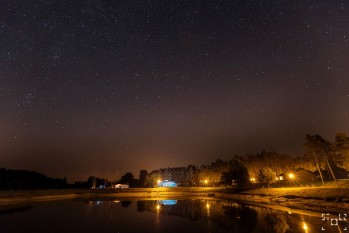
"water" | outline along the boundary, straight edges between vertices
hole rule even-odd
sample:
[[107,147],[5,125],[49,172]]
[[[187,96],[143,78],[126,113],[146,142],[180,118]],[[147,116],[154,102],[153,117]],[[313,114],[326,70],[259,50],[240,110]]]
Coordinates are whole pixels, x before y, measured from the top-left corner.
[[52,233],[75,232],[98,233],[111,232],[115,233],[138,232],[148,232],[152,233],[163,232],[169,233],[173,232],[180,233],[213,232],[211,233],[236,232],[240,233],[267,232],[349,232],[345,229],[348,225],[347,221],[339,221],[336,227],[334,219],[338,218],[338,214],[329,215],[329,220],[324,221],[320,214],[304,215],[236,203],[232,201],[213,201],[202,199],[200,200],[178,200],[142,201],[95,200],[52,202],[43,203],[0,212],[0,233],[15,233],[19,232],[32,233]]

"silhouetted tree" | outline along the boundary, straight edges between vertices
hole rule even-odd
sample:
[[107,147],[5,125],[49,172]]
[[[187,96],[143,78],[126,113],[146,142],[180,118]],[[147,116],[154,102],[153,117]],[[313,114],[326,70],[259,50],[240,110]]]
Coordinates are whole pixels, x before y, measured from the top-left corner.
[[147,170],[143,169],[144,170],[140,170],[139,178],[139,182],[141,186],[144,186],[145,184],[145,180],[148,173]]
[[327,167],[330,171],[335,180],[336,180],[333,173],[329,163],[328,161],[328,157],[331,151],[331,144],[327,141],[323,139],[320,135],[311,135],[307,134],[305,137],[306,142],[305,143],[306,149],[307,147],[307,152],[305,156],[306,158],[313,157],[317,167],[318,171],[323,184],[324,186],[324,178],[321,169],[322,166]]
[[267,183],[268,188],[270,188],[270,184],[274,181],[275,181],[276,176],[274,171],[272,169],[268,168],[262,168],[264,169],[260,169],[257,174],[257,180],[262,183]]
[[134,180],[134,176],[131,172],[127,172],[126,174],[125,172],[125,175],[121,177],[120,182],[121,183],[128,184],[132,184],[132,183]]
[[131,205],[132,201],[121,201],[121,205],[123,208],[127,208]]
[[340,166],[347,170],[349,170],[349,137],[347,137],[345,133],[340,133],[340,132],[336,134],[334,143],[333,144],[334,160],[339,163]]
[[299,160],[292,157],[290,155],[282,154],[275,152],[262,151],[262,152],[255,154],[249,154],[243,157],[242,156],[242,160],[248,169],[249,173],[251,177],[256,177],[259,170],[268,167],[270,168],[278,174],[280,174],[286,171],[293,170],[294,170],[297,165],[298,162],[299,164]]
[[221,183],[225,185],[230,185],[234,182],[236,183],[241,187],[249,182],[249,175],[248,171],[246,167],[241,161],[234,159],[229,162],[229,166],[227,170],[223,172],[222,171],[221,179]]
[[94,176],[92,176],[88,178],[87,182],[90,188],[96,188],[96,177]]
[[14,170],[8,169],[2,168],[4,169],[0,169],[0,189],[44,189],[48,188],[52,189],[61,188],[67,188],[67,179],[59,179],[47,177],[46,175],[37,172],[22,170]]
[[280,233],[285,233],[289,228],[285,217],[284,214],[280,213],[270,213],[266,215],[264,219],[266,222],[269,229],[269,232]]

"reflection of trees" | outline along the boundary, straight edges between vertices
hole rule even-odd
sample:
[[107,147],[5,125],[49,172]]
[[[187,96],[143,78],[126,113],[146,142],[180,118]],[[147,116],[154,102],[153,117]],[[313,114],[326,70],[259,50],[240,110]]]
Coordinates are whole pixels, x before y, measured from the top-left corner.
[[244,232],[248,233],[253,232],[256,226],[257,222],[257,213],[255,210],[251,209],[247,206],[241,205],[243,206],[233,207],[224,207],[224,215],[228,218],[226,222],[228,223],[230,227],[228,228],[234,228],[239,232]]
[[[147,211],[156,214],[158,221],[162,220],[158,216],[172,216],[189,219],[191,221],[199,221],[199,224],[211,224],[219,227],[226,232],[253,233],[267,233],[271,232],[278,233],[282,233],[290,231],[298,232],[304,221],[307,222],[311,228],[311,224],[320,219],[317,217],[313,219],[311,217],[302,215],[289,213],[271,209],[236,203],[232,201],[217,201],[200,199],[198,200],[180,200],[174,205],[162,205],[161,202],[155,200],[151,201],[137,201],[137,212],[143,212]],[[93,214],[94,218],[101,219],[112,219],[114,211],[122,211],[119,206],[126,207],[131,206],[131,201],[87,201],[89,213]],[[189,225],[192,223],[186,223]],[[129,213],[130,211],[124,212]]]
[[137,211],[140,212],[144,212],[146,209],[146,203],[150,202],[148,201],[137,201]]
[[[192,200],[184,200],[179,202],[175,205],[161,205],[160,213],[161,215],[172,216],[176,216],[181,217],[188,218],[192,220],[197,220],[203,217],[205,213],[201,212],[204,207],[205,203],[200,200],[190,201]],[[153,212],[157,210],[158,201],[138,201],[137,204],[137,211],[142,212],[145,210]]]
[[121,201],[121,206],[125,208],[129,207],[131,205],[132,201]]
[[[249,206],[243,206],[232,203],[228,204],[224,201],[224,205],[218,201],[194,200],[181,200],[175,205],[170,206],[162,205],[158,213],[165,216],[176,216],[189,219],[192,221],[198,221],[202,220],[211,222],[227,230],[233,230],[237,232],[252,232],[255,228],[257,220],[257,211],[248,207]],[[137,201],[137,211],[142,212],[145,210],[152,212],[156,212],[158,203],[155,201]]]
[[17,207],[19,208],[14,208],[2,210],[0,210],[0,215],[4,215],[13,214],[19,212],[23,212],[28,210],[32,208],[33,207]]
[[285,214],[281,213],[270,213],[266,215],[264,219],[269,229],[269,232],[282,233],[287,232],[285,231],[289,229],[285,216]]
[[[158,201],[137,201],[137,211],[140,212],[149,211],[164,216],[175,216],[189,219],[192,221],[200,221],[213,223],[228,232],[251,233],[268,233],[272,232],[277,233],[283,233],[289,230],[293,231],[297,230],[304,220],[302,215],[296,214],[288,214],[285,212],[259,207],[240,204],[230,201],[189,200],[180,200],[174,205],[160,205],[160,209]],[[311,222],[310,218],[307,222]]]

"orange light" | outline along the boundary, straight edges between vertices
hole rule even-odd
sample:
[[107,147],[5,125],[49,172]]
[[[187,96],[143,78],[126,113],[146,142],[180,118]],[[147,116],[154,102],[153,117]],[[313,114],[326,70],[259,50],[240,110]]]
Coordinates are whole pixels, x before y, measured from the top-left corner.
[[308,229],[308,225],[305,223],[303,223],[303,228],[306,232]]

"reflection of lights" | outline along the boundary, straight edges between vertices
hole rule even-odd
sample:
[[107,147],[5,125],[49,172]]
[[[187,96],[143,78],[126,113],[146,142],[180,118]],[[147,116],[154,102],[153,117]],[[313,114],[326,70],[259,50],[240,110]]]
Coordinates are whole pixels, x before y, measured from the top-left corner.
[[206,206],[207,216],[210,216],[210,205],[207,201]]
[[308,228],[308,226],[304,221],[303,225],[303,229],[307,232]]
[[177,200],[159,200],[158,203],[164,205],[173,205],[177,204]]
[[93,201],[88,201],[89,208],[90,207],[93,205]]
[[121,201],[117,200],[112,201],[115,203],[119,203]]
[[160,211],[161,213],[160,207],[161,209],[160,204],[157,204],[155,208],[156,208],[156,217],[157,215],[156,220],[156,224],[160,224]]

